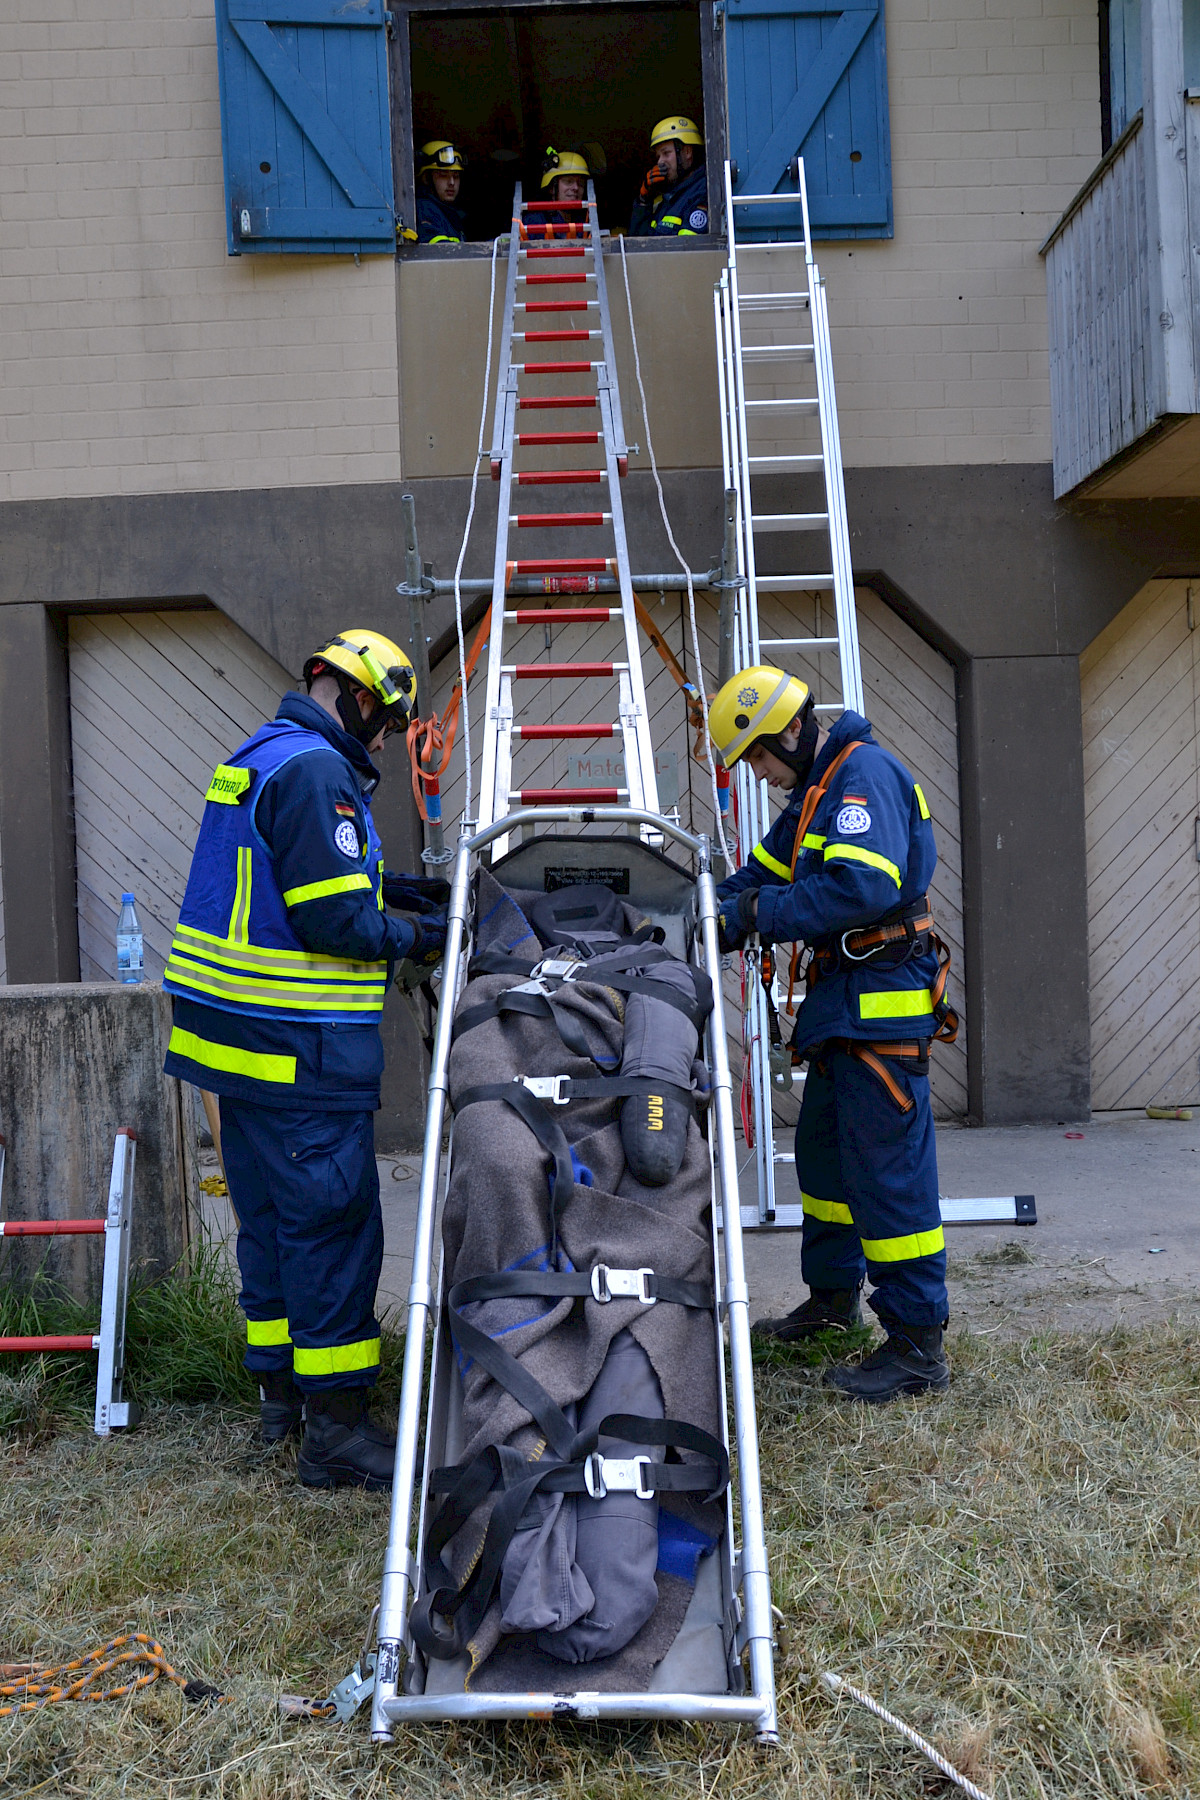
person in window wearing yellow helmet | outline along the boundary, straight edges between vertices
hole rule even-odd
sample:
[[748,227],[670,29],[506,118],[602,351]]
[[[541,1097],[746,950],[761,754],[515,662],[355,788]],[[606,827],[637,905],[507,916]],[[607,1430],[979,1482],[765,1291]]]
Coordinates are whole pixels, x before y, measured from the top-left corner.
[[417,222],[418,242],[440,244],[463,242],[465,215],[456,205],[466,164],[466,154],[448,140],[431,140],[421,147],[418,169],[417,198]]
[[558,201],[563,209],[532,214],[526,229],[528,236],[563,236],[581,233],[586,225],[585,204],[590,168],[583,155],[574,151],[558,151],[549,146],[545,154],[539,196],[542,201]]
[[702,133],[691,119],[677,114],[660,120],[651,133],[651,147],[655,160],[644,180],[633,210],[629,236],[691,236],[709,233],[707,182]]
[[285,694],[276,715],[218,767],[211,779],[163,986],[174,996],[166,1072],[219,1095],[223,1159],[239,1226],[238,1255],[248,1342],[245,1363],[259,1380],[263,1437],[276,1444],[304,1425],[298,1469],[307,1486],[390,1486],[395,1439],[371,1423],[365,1404],[379,1367],[379,1328],[373,1312],[384,1244],[372,1129],[384,1063],[378,1023],[393,969],[402,959],[435,966],[445,939],[445,885],[386,874],[370,803],[380,776],[371,757],[410,717],[415,678],[408,656],[374,631],[353,629],[331,638],[305,664],[306,693]]
[[949,1310],[928,1073],[931,1038],[952,1037],[956,1022],[945,1000],[945,971],[926,892],[937,861],[929,808],[919,785],[895,757],[875,742],[867,719],[847,709],[825,734],[805,682],[769,665],[744,669],[721,688],[709,711],[713,747],[728,769],[745,756],[756,776],[788,794],[787,804],[747,863],[718,888],[721,948],[739,949],[753,933],[763,944],[803,942],[812,952],[792,1045],[809,1063],[796,1139],[796,1165],[804,1214],[801,1267],[810,1297],[784,1318],[759,1320],[755,1332],[786,1343],[860,1327],[859,1293],[868,1274],[873,1285],[870,1303],[888,1332],[886,1343],[856,1367],[830,1370],[825,1380],[848,1397],[876,1403],[949,1385],[949,1370],[941,1342]]

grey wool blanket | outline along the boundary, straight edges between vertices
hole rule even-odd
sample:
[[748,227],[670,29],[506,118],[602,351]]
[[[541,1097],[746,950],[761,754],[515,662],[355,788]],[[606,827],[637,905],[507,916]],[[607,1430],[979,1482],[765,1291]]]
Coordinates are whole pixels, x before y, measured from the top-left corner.
[[[456,1038],[449,1062],[449,1097],[455,1110],[452,1171],[443,1222],[447,1287],[472,1277],[516,1269],[588,1271],[600,1263],[616,1268],[652,1268],[658,1276],[712,1285],[709,1156],[699,1126],[691,1120],[679,1174],[666,1186],[644,1187],[627,1169],[622,1147],[618,1099],[581,1099],[548,1108],[572,1150],[574,1190],[551,1218],[552,1159],[524,1120],[501,1099],[457,1106],[466,1090],[523,1076],[564,1074],[581,1080],[619,1069],[624,1043],[624,994],[583,980],[561,984],[554,1004],[580,1026],[592,1057],[569,1052],[552,1020],[516,1013],[483,1020]],[[659,1388],[657,1412],[720,1436],[715,1334],[711,1312],[679,1304],[514,1297],[476,1302],[462,1314],[518,1360],[572,1420],[586,1419],[585,1404],[619,1333],[641,1348],[620,1352],[640,1394]],[[547,1450],[532,1416],[480,1364],[457,1351],[463,1394],[463,1465],[488,1445],[508,1445],[533,1465]],[[535,896],[505,891],[485,869],[478,880],[475,950],[504,953],[532,967],[544,954],[521,906]],[[475,1563],[495,1498],[493,1493],[479,1506],[443,1553],[459,1583]],[[469,1645],[473,1675],[494,1651],[507,1629],[498,1592]],[[476,975],[461,995],[456,1018],[520,984],[521,974]],[[656,1637],[655,1660],[666,1651],[682,1617],[677,1606]],[[715,1538],[721,1531],[721,1507],[702,1507]],[[635,1655],[628,1672],[633,1680],[645,1671]],[[606,1454],[630,1455],[630,1448],[605,1445]],[[642,921],[626,906],[629,929]],[[586,1661],[587,1648],[565,1654]]]

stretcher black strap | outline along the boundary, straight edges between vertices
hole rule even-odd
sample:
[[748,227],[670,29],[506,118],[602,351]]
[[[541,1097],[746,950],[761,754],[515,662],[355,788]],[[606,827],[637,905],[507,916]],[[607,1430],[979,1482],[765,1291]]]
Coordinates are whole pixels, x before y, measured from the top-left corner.
[[499,1018],[508,1013],[518,1013],[550,1021],[554,1025],[563,1044],[571,1053],[595,1062],[596,1058],[589,1045],[579,1017],[566,1009],[556,1007],[550,997],[540,994],[509,990],[494,999],[466,1009],[455,1017],[452,1030],[452,1040],[456,1042],[462,1034],[492,1019]]
[[[653,1491],[702,1492],[709,1501],[719,1498],[728,1483],[728,1456],[719,1439],[686,1422],[615,1414],[605,1417],[594,1431],[576,1436],[567,1457],[531,1465],[509,1446],[490,1445],[463,1469],[437,1471],[430,1477],[430,1488],[447,1496],[427,1530],[422,1559],[427,1591],[415,1604],[410,1619],[414,1640],[425,1655],[445,1660],[457,1656],[472,1637],[487,1610],[500,1577],[504,1555],[529,1503],[539,1491],[587,1494],[585,1463],[603,1437],[630,1443],[672,1447],[694,1451],[698,1459],[688,1463],[653,1463],[644,1473],[644,1484]],[[460,1587],[440,1554],[485,1497],[498,1486],[503,1490],[491,1513],[482,1547]]]
[[[566,1297],[595,1298],[592,1272],[584,1271],[566,1273],[525,1271],[502,1271],[471,1278],[455,1284],[449,1293],[448,1304],[455,1315],[466,1305],[494,1299],[536,1297],[559,1299]],[[652,1271],[644,1278],[648,1299],[709,1310],[715,1302],[710,1286],[659,1275]],[[614,1303],[627,1296],[613,1296]]]
[[[621,1099],[633,1096],[671,1097],[694,1109],[699,1105],[707,1105],[711,1096],[656,1077],[606,1076],[580,1078],[565,1076],[543,1078],[559,1080],[558,1104],[577,1099]],[[467,1089],[451,1101],[456,1114],[473,1104],[495,1100],[507,1101],[537,1133],[538,1129],[525,1102],[530,1102],[543,1113],[549,1123],[553,1123],[541,1100],[532,1095],[519,1077],[513,1081],[481,1085]],[[523,1095],[525,1100],[516,1099],[517,1094]]]

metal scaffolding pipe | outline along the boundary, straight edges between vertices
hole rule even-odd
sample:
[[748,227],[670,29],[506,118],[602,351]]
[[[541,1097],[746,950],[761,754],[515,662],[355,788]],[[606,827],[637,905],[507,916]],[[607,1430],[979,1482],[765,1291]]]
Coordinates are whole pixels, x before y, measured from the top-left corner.
[[[507,584],[506,593],[512,597],[540,596],[548,593],[616,593],[620,591],[619,581],[612,576],[578,577],[580,586],[568,589],[565,584],[571,577],[562,578],[564,586],[548,588],[544,579],[535,577],[516,577]],[[687,592],[687,578],[679,573],[667,574],[659,573],[635,574],[629,578],[634,591]],[[459,591],[463,597],[490,596],[494,588],[491,577],[459,581]],[[432,597],[453,597],[455,590],[454,580],[425,580],[425,592]],[[720,569],[711,569],[703,574],[693,576],[693,587],[704,589],[717,586],[722,578]]]

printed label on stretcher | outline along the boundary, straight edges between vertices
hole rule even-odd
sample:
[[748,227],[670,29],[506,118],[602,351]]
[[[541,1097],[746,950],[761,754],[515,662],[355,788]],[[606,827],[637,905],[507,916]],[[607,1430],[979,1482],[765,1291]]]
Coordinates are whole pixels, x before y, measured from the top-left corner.
[[628,895],[630,890],[630,873],[628,868],[604,867],[576,867],[546,867],[544,874],[544,891],[550,894],[565,888],[580,885],[597,884],[607,887],[616,895]]

